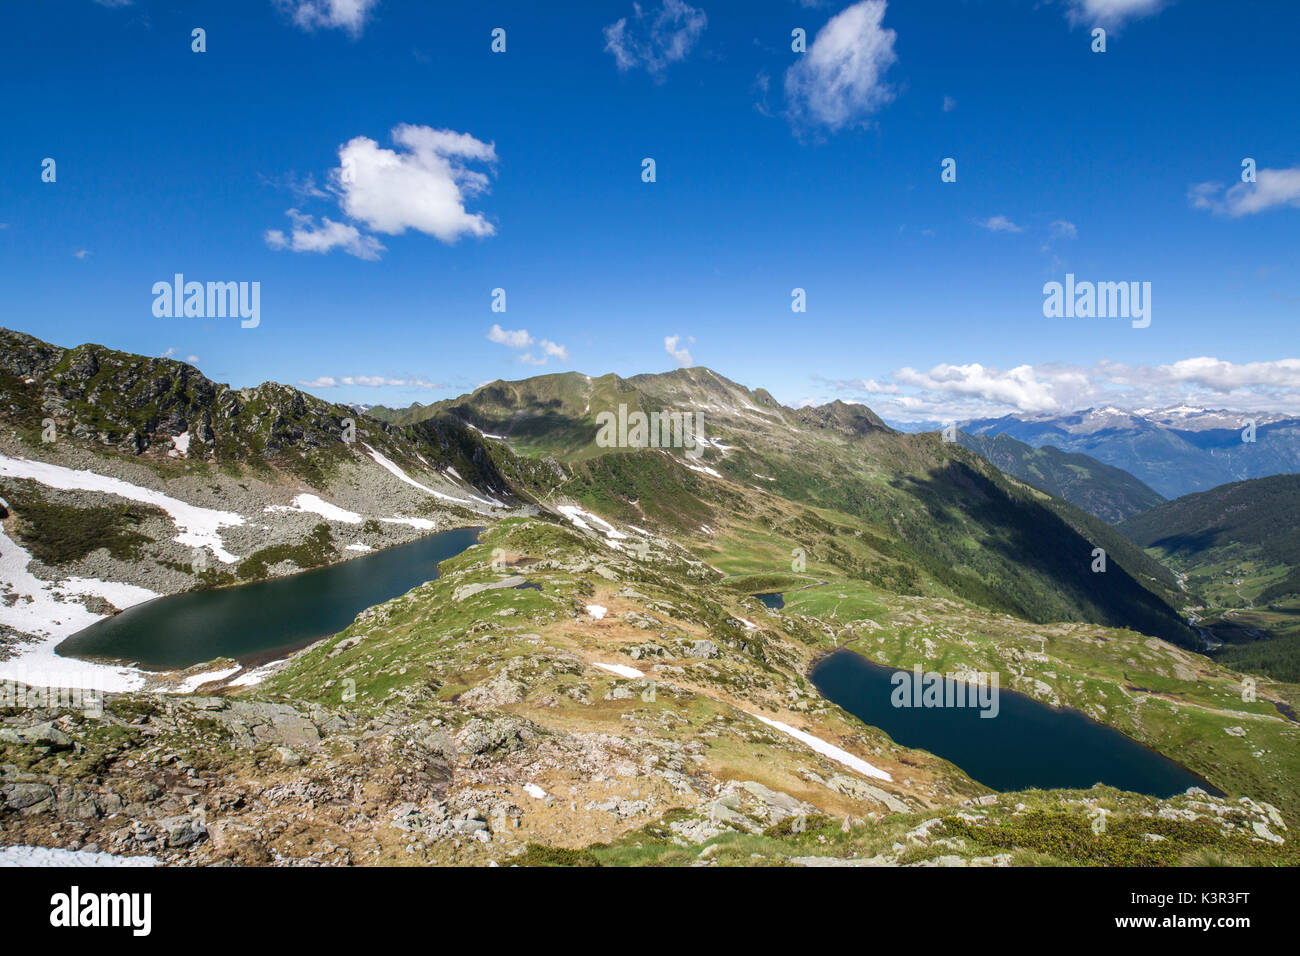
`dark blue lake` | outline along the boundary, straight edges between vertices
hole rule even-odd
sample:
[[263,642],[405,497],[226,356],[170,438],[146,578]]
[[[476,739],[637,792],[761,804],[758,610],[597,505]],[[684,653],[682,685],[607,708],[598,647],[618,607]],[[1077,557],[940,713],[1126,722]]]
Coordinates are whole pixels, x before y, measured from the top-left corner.
[[1032,788],[1086,789],[1097,783],[1164,798],[1197,786],[1215,795],[1221,792],[1174,761],[1073,709],[1054,709],[1024,695],[1000,689],[997,717],[983,718],[975,707],[896,707],[890,700],[896,689],[891,679],[898,669],[878,665],[852,651],[841,649],[821,660],[809,675],[822,694],[869,725],[878,727],[903,746],[925,750],[951,761],[974,779],[998,791],[1011,791]]
[[324,568],[241,586],[163,596],[98,622],[69,637],[55,648],[59,655],[130,662],[144,669],[158,670],[183,668],[220,657],[247,658],[302,646],[345,629],[362,610],[398,596],[438,576],[438,563],[473,546],[481,529],[465,528],[438,533]]
[[785,604],[782,593],[771,593],[759,594],[753,595],[769,608],[774,609],[779,609],[783,608]]

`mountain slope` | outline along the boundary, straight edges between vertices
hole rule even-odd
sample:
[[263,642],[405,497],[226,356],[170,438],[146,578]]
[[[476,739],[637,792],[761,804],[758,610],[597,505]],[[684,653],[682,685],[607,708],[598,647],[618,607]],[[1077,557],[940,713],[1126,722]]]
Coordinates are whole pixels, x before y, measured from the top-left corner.
[[[659,375],[590,378],[572,373],[485,385],[474,393],[413,412],[413,418],[445,411],[507,441],[512,449],[551,463],[523,480],[538,500],[557,505],[574,500],[605,518],[670,531],[682,545],[706,552],[718,567],[750,564],[755,549],[784,551],[787,570],[795,549],[893,591],[958,597],[1033,620],[1084,620],[1131,627],[1185,641],[1192,639],[1173,606],[1182,599],[1171,573],[1091,515],[1005,476],[980,456],[933,436],[896,433],[865,407],[840,403],[796,410],[783,407],[763,390],[750,390],[705,368],[692,368]],[[598,414],[626,410],[700,414],[706,439],[698,458],[676,449],[598,447]],[[1104,548],[1109,558],[1106,574],[1092,572],[1093,549]],[[762,541],[763,536],[784,542],[779,550]]]
[[985,457],[1005,473],[1021,479],[1050,494],[1063,499],[1097,517],[1112,524],[1151,508],[1166,499],[1127,472],[1102,463],[1086,455],[1063,452],[1052,446],[1033,447],[1004,434],[990,435],[959,432],[957,440],[961,445]]
[[[431,530],[479,524],[494,511],[518,504],[496,462],[509,460],[508,451],[491,451],[477,432],[447,415],[396,427],[274,382],[243,390],[212,382],[191,365],[88,345],[65,349],[17,332],[0,330],[0,556],[6,571],[0,582],[0,658],[8,645],[54,642],[105,613],[165,593],[284,575],[410,540]],[[37,613],[46,606],[68,606],[67,613]]]
[[[1281,475],[1233,483],[1171,501],[1120,524],[1119,529],[1163,562],[1186,576],[1187,589],[1205,600],[1204,627],[1211,637],[1243,646],[1223,648],[1217,656],[1238,666],[1292,679],[1300,678],[1300,475]],[[1255,643],[1265,635],[1274,639]]]

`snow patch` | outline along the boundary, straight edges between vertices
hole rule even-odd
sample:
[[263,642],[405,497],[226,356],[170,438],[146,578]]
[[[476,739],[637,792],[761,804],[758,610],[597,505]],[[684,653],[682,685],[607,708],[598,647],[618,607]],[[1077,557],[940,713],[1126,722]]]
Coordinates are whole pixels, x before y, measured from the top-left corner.
[[223,548],[220,533],[221,527],[242,525],[246,520],[239,514],[191,505],[161,492],[141,487],[120,479],[43,462],[11,458],[0,454],[0,475],[33,480],[58,490],[83,490],[112,494],[160,508],[170,516],[180,533],[173,539],[190,548],[207,548],[223,563],[236,564],[240,559]]
[[609,664],[598,662],[593,662],[593,666],[606,671],[625,678],[642,678],[645,676],[643,672],[629,666],[620,664]]
[[[439,492],[415,480],[405,473],[400,467],[367,444],[363,443],[372,459],[402,481],[440,499],[468,506],[473,506],[470,499],[456,497]],[[476,496],[471,496],[473,501],[477,501],[490,506],[492,503]]]
[[159,860],[150,856],[122,856],[101,852],[25,846],[0,847],[0,867],[150,867],[159,865]]
[[384,518],[380,519],[383,523],[398,524],[404,524],[420,530],[430,531],[436,528],[436,523],[428,519],[396,516],[392,518]]
[[242,669],[242,665],[237,665],[233,667],[192,675],[184,679],[178,687],[176,693],[192,693],[196,691],[203,685],[210,682],[221,681],[236,674]]
[[608,539],[622,539],[628,536],[617,530],[613,525],[601,518],[576,506],[565,505],[558,506],[557,510],[572,522],[578,529],[589,531],[594,530],[586,523],[589,520],[601,526],[603,532]]
[[55,584],[39,579],[27,569],[32,557],[19,545],[10,539],[0,526],[0,626],[40,639],[34,643],[18,645],[16,656],[0,663],[0,680],[12,680],[33,686],[80,688],[117,692],[135,690],[144,684],[144,677],[131,669],[92,663],[56,655],[54,648],[66,638],[103,618],[72,598],[95,594],[122,608],[157,597],[157,593],[131,585],[81,578]]
[[354,512],[348,511],[330,503],[313,494],[301,494],[294,497],[290,506],[268,506],[263,510],[268,513],[283,512],[297,512],[317,514],[329,520],[352,524],[358,524],[362,522],[362,516]]
[[369,552],[374,550],[372,546],[359,542],[350,544],[345,547],[345,551],[364,552]]
[[547,795],[543,788],[532,783],[528,783],[523,786],[524,791],[531,797],[535,799],[544,799]]
[[245,673],[231,681],[229,686],[247,687],[259,684],[287,663],[287,659],[281,659],[267,664]]
[[594,604],[586,606],[587,613],[594,619],[599,620],[603,619],[607,613],[607,609],[602,606]]
[[798,740],[816,752],[848,767],[864,775],[892,782],[892,775],[875,767],[864,760],[842,749],[784,723],[746,711],[741,711],[771,727]]

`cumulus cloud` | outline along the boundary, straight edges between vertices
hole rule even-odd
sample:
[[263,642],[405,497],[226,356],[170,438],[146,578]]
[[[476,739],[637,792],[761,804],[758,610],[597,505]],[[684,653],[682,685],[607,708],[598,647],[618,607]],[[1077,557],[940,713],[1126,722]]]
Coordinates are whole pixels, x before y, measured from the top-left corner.
[[[362,230],[396,236],[412,229],[451,244],[466,235],[485,237],[495,234],[495,227],[481,214],[467,211],[467,201],[488,191],[491,171],[497,159],[494,144],[482,142],[469,134],[402,123],[390,132],[396,149],[389,149],[362,135],[339,147],[340,166],[331,171],[327,190],[317,187],[313,179],[297,180],[291,176],[286,186],[301,198],[335,197],[344,215],[353,222],[336,222],[324,216],[316,227],[313,217],[291,208],[287,213],[294,223],[290,236],[278,229],[268,230],[264,236],[271,248],[323,253],[339,248],[362,259],[377,259],[386,248],[378,239]],[[471,168],[476,163],[488,170]]]
[[285,212],[294,224],[288,236],[281,230],[275,229],[267,230],[264,236],[267,245],[276,250],[288,249],[295,252],[327,253],[338,247],[354,257],[375,261],[386,248],[372,236],[364,235],[353,225],[333,221],[323,216],[320,225],[316,225],[312,216],[303,214],[296,209],[290,209]]
[[1023,231],[1023,227],[1018,225],[1003,215],[996,215],[986,219],[980,220],[976,220],[977,225],[992,232],[1009,232],[1018,233]]
[[1283,169],[1257,169],[1255,183],[1240,182],[1225,190],[1223,184],[1210,182],[1193,185],[1188,191],[1188,198],[1193,207],[1232,217],[1246,216],[1285,206],[1300,207],[1300,166]]
[[360,387],[399,387],[429,389],[445,388],[444,384],[432,382],[422,377],[392,378],[382,376],[361,375],[340,377],[328,376],[321,376],[311,380],[298,380],[298,386],[313,388],[331,388],[343,386]]
[[1116,30],[1130,20],[1145,17],[1157,13],[1165,6],[1166,0],[1069,0],[1067,15],[1072,25],[1100,26],[1110,30]]
[[471,162],[493,165],[497,159],[493,143],[485,143],[468,134],[428,127],[403,124],[392,129],[391,136],[399,150],[384,149],[368,137],[356,137],[339,150],[341,166],[333,175],[341,196],[341,207],[348,216],[364,223],[373,231],[394,235],[412,229],[431,235],[447,243],[454,243],[463,235],[483,237],[494,235],[496,229],[481,214],[466,211],[466,200],[488,191],[489,173],[469,168]]
[[336,28],[345,30],[354,36],[360,35],[371,12],[378,4],[378,0],[275,0],[276,6],[291,18],[294,24],[305,30],[312,31],[323,28]]
[[1078,233],[1076,224],[1063,220],[1057,220],[1051,223],[1050,230],[1050,234],[1051,238],[1076,238]]
[[1300,358],[1238,363],[1211,357],[1194,357],[1167,364],[1135,365],[1104,361],[1088,367],[1059,363],[1026,364],[1005,370],[980,364],[938,364],[927,370],[906,367],[895,371],[886,383],[870,379],[841,380],[831,384],[836,391],[869,398],[876,411],[899,420],[947,420],[1015,414],[1061,414],[1091,407],[1112,406],[1130,410],[1163,408],[1181,404],[1246,411],[1300,412]]
[[664,0],[657,10],[643,8],[640,3],[633,3],[633,16],[622,18],[604,28],[605,51],[613,55],[620,71],[642,68],[658,80],[671,63],[684,60],[707,26],[707,14],[680,0]]
[[527,349],[536,344],[541,354],[535,355],[530,351],[519,355],[517,360],[524,364],[539,366],[547,364],[552,357],[563,362],[569,358],[567,347],[545,338],[535,341],[533,337],[526,329],[510,330],[503,329],[499,324],[493,324],[486,335],[489,341],[504,345],[515,350]]
[[838,13],[819,31],[810,47],[785,73],[785,90],[789,114],[796,126],[831,130],[869,126],[870,117],[894,98],[894,92],[883,80],[883,74],[898,60],[894,51],[895,31],[883,28],[882,22],[887,6],[885,0],[862,0]]
[[[664,349],[681,367],[690,367],[695,364],[688,348],[681,345],[682,335],[672,335],[664,337]],[[690,337],[689,342],[694,343],[694,338]]]

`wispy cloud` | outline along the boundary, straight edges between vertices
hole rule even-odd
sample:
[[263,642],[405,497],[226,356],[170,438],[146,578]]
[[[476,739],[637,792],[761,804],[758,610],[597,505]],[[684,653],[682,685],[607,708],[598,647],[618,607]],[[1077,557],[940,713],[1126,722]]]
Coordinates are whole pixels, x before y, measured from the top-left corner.
[[393,378],[382,376],[359,375],[338,377],[330,376],[321,376],[311,380],[299,380],[297,385],[309,388],[362,387],[372,388],[393,387],[428,389],[441,389],[447,386],[421,377]]
[[1240,182],[1225,190],[1223,183],[1198,183],[1189,189],[1188,198],[1193,207],[1232,217],[1242,217],[1286,206],[1300,207],[1300,166],[1283,169],[1257,169],[1255,183]]
[[655,80],[661,80],[668,65],[685,59],[707,26],[707,17],[704,12],[680,0],[664,0],[657,10],[634,2],[632,18],[623,17],[604,28],[605,51],[613,55],[620,72],[643,67]]
[[323,28],[343,29],[355,37],[360,35],[370,14],[378,4],[379,0],[274,0],[276,6],[291,18],[294,24],[305,30],[312,31]]
[[1004,215],[997,215],[981,220],[976,220],[976,224],[989,231],[996,232],[1007,232],[1018,233],[1023,231],[1023,227],[1019,226]]
[[[688,348],[681,345],[682,336],[676,334],[664,337],[664,349],[681,367],[690,367],[695,364]],[[695,340],[689,336],[688,341],[693,344]]]
[[73,252],[72,255],[79,260],[83,260],[90,256],[91,252],[85,249],[80,249]]
[[1111,30],[1117,30],[1130,20],[1149,16],[1159,12],[1166,4],[1166,0],[1069,0],[1067,15],[1072,25],[1098,26]]
[[288,249],[295,252],[327,253],[332,250],[338,248],[360,259],[376,260],[386,248],[374,237],[364,235],[354,226],[322,217],[321,224],[317,227],[312,216],[303,214],[296,209],[289,209],[286,213],[293,222],[293,228],[288,236],[281,230],[274,229],[265,231],[264,239],[269,247],[279,250]]
[[957,105],[956,101],[953,97],[945,95],[942,102],[942,109],[945,113],[954,111]]
[[886,6],[885,0],[861,0],[833,17],[817,34],[812,44],[785,73],[785,90],[789,115],[796,128],[838,130],[869,125],[871,117],[894,98],[894,92],[883,80],[883,74],[898,60],[894,50],[895,31],[882,27]]

